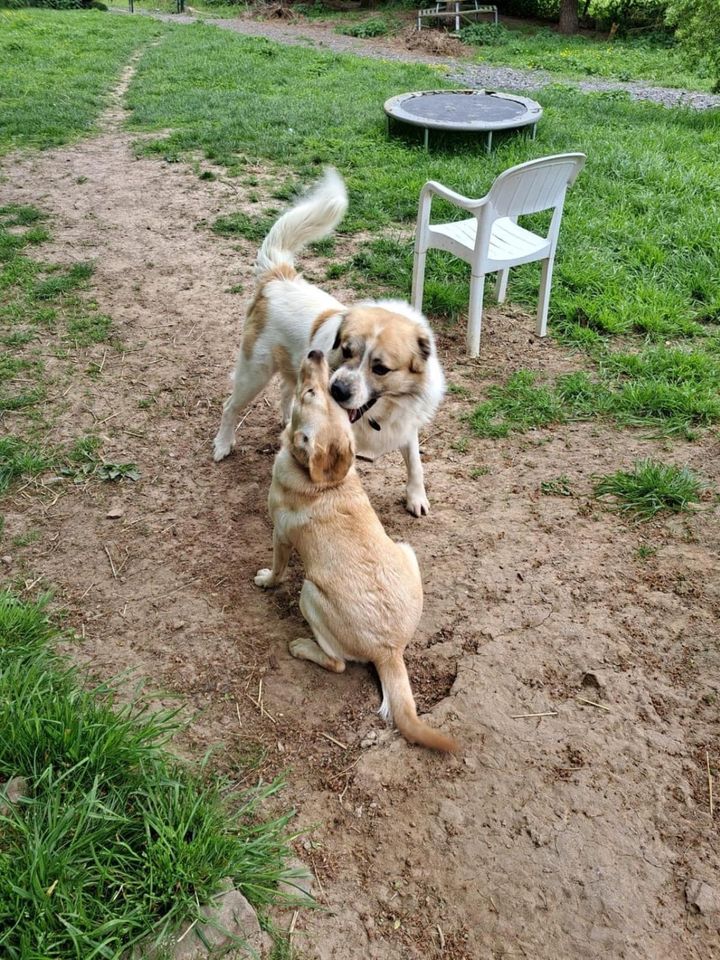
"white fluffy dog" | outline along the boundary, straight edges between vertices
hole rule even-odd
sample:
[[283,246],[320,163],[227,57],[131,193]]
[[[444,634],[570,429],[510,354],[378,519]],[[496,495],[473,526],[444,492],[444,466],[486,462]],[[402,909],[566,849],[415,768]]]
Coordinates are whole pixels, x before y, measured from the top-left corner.
[[290,417],[298,370],[310,350],[321,350],[328,358],[331,374],[330,386],[332,397],[348,412],[359,456],[372,460],[391,450],[400,449],[408,471],[406,507],[416,517],[429,512],[420,457],[418,432],[434,415],[444,393],[444,379],[436,353],[433,335],[425,318],[408,304],[398,300],[369,301],[348,307],[298,275],[294,267],[294,254],[308,243],[329,235],[347,210],[347,193],[339,173],[329,168],[315,189],[277,220],[261,247],[256,265],[257,285],[244,326],[242,341],[235,368],[233,392],[224,405],[221,424],[214,442],[214,459],[219,461],[228,455],[235,443],[235,430],[241,412],[277,372],[282,378],[284,421]]

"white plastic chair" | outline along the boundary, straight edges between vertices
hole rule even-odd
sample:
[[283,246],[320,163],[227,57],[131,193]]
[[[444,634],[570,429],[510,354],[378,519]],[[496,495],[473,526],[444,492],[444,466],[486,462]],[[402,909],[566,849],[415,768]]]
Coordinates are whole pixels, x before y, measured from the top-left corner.
[[[485,273],[498,271],[496,294],[498,302],[505,301],[509,269],[514,266],[535,261],[543,262],[538,306],[536,331],[539,337],[545,336],[554,260],[566,191],[573,183],[587,160],[583,153],[570,153],[537,159],[508,169],[497,177],[486,196],[478,200],[469,199],[433,181],[426,182],[421,192],[416,232],[411,300],[415,309],[422,310],[426,252],[434,248],[449,252],[471,265],[470,299],[467,335],[467,351],[473,358],[479,354]],[[431,205],[434,194],[473,214],[470,218],[450,223],[430,224]],[[542,237],[517,225],[517,216],[554,209],[547,237]]]

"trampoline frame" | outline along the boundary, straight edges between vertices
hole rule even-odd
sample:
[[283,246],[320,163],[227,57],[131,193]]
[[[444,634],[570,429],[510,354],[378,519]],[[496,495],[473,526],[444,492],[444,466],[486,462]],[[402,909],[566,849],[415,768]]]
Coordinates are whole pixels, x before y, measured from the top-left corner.
[[[542,116],[543,110],[541,105],[533,100],[519,95],[496,92],[492,90],[476,89],[452,90],[446,89],[408,92],[389,98],[384,105],[388,136],[390,136],[392,120],[418,127],[424,128],[424,148],[429,150],[429,130],[446,130],[469,133],[484,133],[486,150],[489,154],[492,147],[492,137],[494,132],[500,130],[511,130],[531,127],[530,136],[535,140],[537,124]],[[520,104],[525,107],[525,112],[514,118],[488,121],[479,120],[469,121],[440,120],[420,117],[404,110],[403,105],[406,101],[420,97],[439,95],[490,96]]]

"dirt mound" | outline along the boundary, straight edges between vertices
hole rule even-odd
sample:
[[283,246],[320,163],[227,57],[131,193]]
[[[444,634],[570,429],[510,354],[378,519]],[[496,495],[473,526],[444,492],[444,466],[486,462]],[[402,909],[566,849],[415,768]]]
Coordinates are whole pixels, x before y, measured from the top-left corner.
[[468,56],[469,48],[458,39],[441,30],[426,28],[420,31],[413,27],[408,27],[397,36],[408,50],[424,52],[436,56],[446,56],[455,57]]

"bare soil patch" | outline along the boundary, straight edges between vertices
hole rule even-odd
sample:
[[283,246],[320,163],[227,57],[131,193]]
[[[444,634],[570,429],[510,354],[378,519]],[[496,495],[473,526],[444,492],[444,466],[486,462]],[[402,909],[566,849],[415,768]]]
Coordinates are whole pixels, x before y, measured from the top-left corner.
[[[422,443],[432,515],[417,521],[402,512],[403,470],[399,455],[360,469],[372,500],[391,535],[414,544],[427,588],[425,616],[407,661],[420,706],[463,743],[460,755],[448,760],[409,746],[379,722],[377,682],[361,665],[332,676],[289,656],[286,643],[305,632],[297,607],[300,569],[283,589],[268,595],[253,586],[253,575],[272,555],[266,497],[279,431],[279,396],[273,388],[247,414],[233,458],[214,466],[210,449],[242,324],[244,298],[229,289],[241,281],[250,294],[253,247],[212,235],[205,225],[221,212],[256,209],[240,182],[200,181],[189,166],[135,158],[116,103],[102,135],[78,145],[4,163],[3,202],[31,202],[51,213],[54,241],[43,253],[57,262],[95,258],[97,302],[112,317],[121,348],[108,351],[98,380],[83,376],[84,357],[64,398],[57,439],[99,431],[107,458],[138,463],[143,477],[137,484],[65,484],[13,494],[7,501],[6,540],[35,529],[41,539],[10,552],[9,576],[52,585],[82,639],[72,653],[103,677],[126,670],[148,678],[153,688],[181,695],[194,717],[182,747],[197,756],[214,746],[219,766],[242,782],[251,758],[264,778],[289,771],[284,802],[297,806],[300,824],[313,828],[300,853],[316,874],[322,910],[299,916],[293,941],[303,955],[320,960],[532,958],[691,958],[716,955],[720,917],[706,896],[701,911],[685,895],[691,880],[704,881],[718,895],[717,816],[710,822],[704,752],[718,770],[718,550],[720,539],[716,510],[632,528],[588,499],[592,477],[648,454],[686,463],[718,482],[718,439],[671,445],[594,424],[571,425],[496,442],[469,440],[460,418],[489,383],[500,382],[522,365],[550,374],[582,364],[552,343],[534,338],[532,320],[520,310],[488,311],[479,361],[463,357],[463,330],[439,330],[440,353],[449,380],[471,395],[450,394]],[[541,496],[540,483],[566,474],[576,497]],[[658,548],[647,560],[636,556],[640,543]],[[309,259],[310,274],[322,279],[322,264]],[[87,350],[87,361],[104,356],[100,345]],[[342,300],[353,291],[326,284]]]

